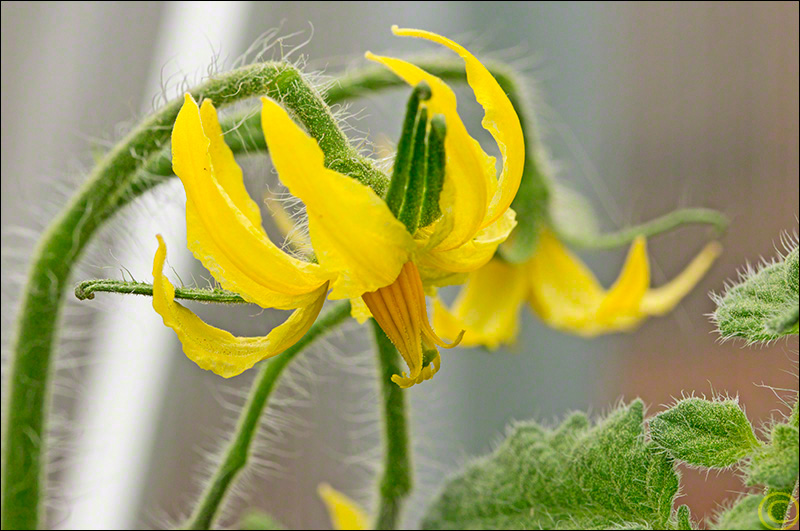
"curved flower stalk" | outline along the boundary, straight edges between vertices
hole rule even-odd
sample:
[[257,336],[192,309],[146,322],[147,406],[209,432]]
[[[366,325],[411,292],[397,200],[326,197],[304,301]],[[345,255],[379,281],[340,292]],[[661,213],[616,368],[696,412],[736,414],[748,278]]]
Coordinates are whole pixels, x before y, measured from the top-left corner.
[[709,243],[680,274],[666,285],[656,288],[650,288],[650,271],[645,238],[641,236],[634,240],[619,277],[610,289],[605,290],[588,268],[560,242],[550,230],[544,229],[540,235],[536,250],[528,262],[516,265],[495,259],[473,274],[450,309],[437,299],[434,304],[434,324],[444,337],[452,337],[461,330],[466,330],[462,343],[467,346],[482,345],[491,349],[513,342],[517,335],[520,308],[526,300],[535,314],[551,327],[586,337],[608,333],[632,330],[648,317],[663,315],[671,311],[705,274],[721,251],[721,246],[716,242]]
[[235,376],[261,360],[279,354],[300,338],[316,319],[325,299],[352,299],[355,317],[362,322],[372,315],[399,350],[410,370],[391,379],[403,388],[431,378],[441,365],[437,347],[453,347],[461,338],[456,333],[454,345],[443,342],[431,328],[426,311],[425,289],[459,281],[488,262],[515,226],[515,214],[509,207],[520,185],[524,156],[524,141],[519,120],[510,101],[487,69],[463,47],[441,36],[417,30],[394,29],[395,34],[423,38],[444,45],[459,54],[465,62],[468,82],[486,113],[482,124],[495,137],[503,157],[502,172],[497,177],[494,162],[468,134],[457,113],[455,94],[442,80],[405,61],[367,54],[368,58],[383,64],[414,88],[391,184],[385,198],[352,177],[325,167],[323,150],[293,120],[278,102],[262,97],[262,129],[281,182],[305,205],[313,257],[292,257],[271,242],[262,227],[259,206],[246,194],[240,169],[223,138],[215,108],[209,99],[199,105],[187,94],[172,133],[173,168],[185,187],[188,247],[223,287],[262,307],[295,310],[286,322],[264,337],[240,338],[206,324],[174,300],[174,289],[162,272],[166,250],[161,238],[154,262],[153,306],[169,327],[176,331],[187,356],[201,367],[225,377]]

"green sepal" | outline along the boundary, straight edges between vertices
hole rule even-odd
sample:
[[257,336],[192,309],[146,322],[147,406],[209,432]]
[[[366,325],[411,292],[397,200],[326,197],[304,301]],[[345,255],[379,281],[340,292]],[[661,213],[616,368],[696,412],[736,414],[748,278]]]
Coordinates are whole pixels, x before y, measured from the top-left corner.
[[412,157],[408,174],[408,181],[403,199],[403,203],[398,218],[404,224],[411,235],[415,233],[419,224],[420,213],[424,191],[426,168],[426,139],[428,120],[427,108],[423,107],[419,111],[416,126],[414,131]]
[[664,529],[676,527],[677,519],[671,508],[680,483],[671,458],[644,437],[642,402],[638,400],[613,412],[592,428],[585,415],[578,413],[571,416],[557,428],[551,431],[531,421],[514,425],[508,437],[493,454],[473,462],[448,482],[429,510],[422,523],[424,529]]
[[531,257],[536,246],[541,228],[549,222],[550,215],[551,185],[550,181],[544,172],[546,164],[544,154],[535,152],[530,146],[535,145],[533,140],[526,138],[528,149],[519,188],[511,207],[515,211],[517,224],[509,238],[499,247],[498,252],[503,259],[511,263],[523,263]]
[[392,178],[385,196],[385,201],[393,214],[398,217],[402,206],[408,181],[414,146],[414,136],[420,104],[420,102],[431,98],[431,90],[427,83],[421,82],[413,89],[408,101],[401,133],[398,143]]
[[431,119],[427,145],[427,156],[425,166],[425,188],[420,217],[419,227],[425,227],[434,222],[441,214],[439,202],[445,176],[446,154],[445,149],[446,125],[444,116],[440,114],[435,116]]
[[725,468],[733,465],[754,452],[761,444],[753,432],[753,428],[736,400],[709,401],[697,398],[690,398],[681,401],[671,408],[657,415],[649,421],[652,440],[667,451],[674,458],[694,466],[709,468]]

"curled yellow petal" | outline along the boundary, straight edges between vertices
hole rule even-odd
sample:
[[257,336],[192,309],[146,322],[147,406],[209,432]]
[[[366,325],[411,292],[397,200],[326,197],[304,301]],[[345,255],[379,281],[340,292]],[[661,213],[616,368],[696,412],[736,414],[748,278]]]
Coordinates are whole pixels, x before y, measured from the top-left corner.
[[223,133],[220,126],[216,110],[211,100],[205,99],[200,107],[200,113],[203,131],[208,138],[210,143],[208,151],[213,170],[213,175],[219,185],[225,192],[239,211],[250,221],[252,225],[263,233],[262,219],[259,206],[250,197],[244,185],[243,174],[241,169],[235,159],[233,153],[224,140]]
[[173,329],[181,342],[186,356],[202,368],[226,378],[235,376],[248,369],[261,360],[280,354],[300,339],[308,330],[316,319],[324,303],[327,283],[317,290],[316,297],[310,305],[296,310],[291,315],[283,324],[276,327],[265,337],[236,337],[228,332],[209,325],[204,322],[192,312],[174,300],[174,287],[162,272],[166,256],[166,246],[162,237],[157,235],[159,246],[154,258],[153,269],[153,307],[162,318],[165,325]]
[[494,259],[478,270],[470,274],[469,279],[450,310],[438,298],[434,302],[433,324],[438,333],[447,338],[455,338],[462,330],[466,330],[462,342],[462,346],[485,346],[490,349],[494,349],[503,344],[510,344],[515,340],[518,330],[520,309],[527,295],[527,273],[524,266],[509,264],[498,259]]
[[501,218],[482,230],[471,240],[456,248],[448,250],[433,249],[419,254],[418,259],[419,264],[427,271],[438,269],[444,272],[453,273],[463,273],[477,270],[485,264],[493,257],[498,246],[507,239],[509,235],[516,225],[515,212],[508,208]]
[[[489,203],[488,211],[480,227],[486,227],[501,217],[511,204],[519,188],[525,159],[525,142],[519,118],[510,100],[495,78],[478,59],[462,46],[447,38],[431,32],[413,29],[403,29],[393,26],[392,30],[395,35],[422,38],[438,43],[457,53],[465,62],[468,83],[472,89],[478,102],[483,108],[485,113],[482,123],[483,127],[490,132],[499,147],[503,160],[503,168]],[[493,168],[491,176],[495,177]]]
[[488,203],[495,186],[495,159],[485,154],[478,142],[470,136],[458,114],[456,96],[447,84],[439,78],[404,60],[379,56],[367,52],[366,58],[384,65],[410,85],[415,86],[424,80],[431,87],[432,97],[425,102],[429,115],[444,114],[447,130],[445,141],[446,162],[444,183],[440,199],[440,207],[444,217],[449,221],[440,224],[440,230],[447,230],[447,235],[437,236],[438,248],[449,249],[457,247],[473,238],[480,228],[486,217]]
[[594,311],[600,304],[604,296],[604,290],[590,270],[576,257],[548,230],[543,230],[540,235],[536,250],[528,264],[530,284],[529,303],[541,319],[552,326],[577,331],[594,315]]
[[369,519],[365,511],[356,503],[351,499],[342,493],[332,488],[329,484],[323,483],[318,486],[318,494],[322,499],[327,509],[334,528],[338,530],[365,530],[369,528]]
[[629,252],[622,270],[617,280],[606,294],[597,310],[596,320],[598,324],[608,323],[610,325],[624,326],[624,320],[629,319],[634,323],[640,319],[642,300],[650,285],[650,271],[645,238],[639,235],[633,243]]
[[[187,199],[186,210],[188,247],[224,288],[239,293],[244,298],[261,306],[286,309],[306,306],[316,299],[319,288],[326,283],[328,276],[319,265],[299,260],[286,254],[269,240],[261,227],[254,224],[260,217],[241,184],[241,171],[225,150],[213,106],[206,106],[202,115],[191,95],[186,94],[184,104],[177,117],[172,135],[173,169],[183,183]],[[207,125],[202,122],[203,118],[211,120]],[[206,125],[212,138],[205,132]]]
[[293,195],[304,201],[308,215],[310,238],[320,265],[334,277],[330,299],[352,298],[392,283],[409,257],[414,244],[404,225],[395,218],[383,200],[370,188],[349,177],[324,167],[324,155],[318,144],[293,122],[284,109],[273,100],[262,98],[262,124],[266,141],[279,177]]
[[575,257],[548,231],[543,231],[537,248],[528,266],[530,288],[529,299],[532,309],[550,326],[585,336],[632,330],[648,316],[662,315],[670,310],[684,297],[706,272],[720,252],[720,246],[716,243],[709,244],[677,278],[660,288],[650,289],[650,272],[645,238],[640,236],[633,242],[624,266],[616,282],[608,291],[604,290],[585,266]]
[[642,311],[649,315],[662,315],[672,310],[691,290],[705,274],[722,251],[722,246],[717,242],[710,242],[677,277],[663,286],[650,289],[645,295],[642,301]]

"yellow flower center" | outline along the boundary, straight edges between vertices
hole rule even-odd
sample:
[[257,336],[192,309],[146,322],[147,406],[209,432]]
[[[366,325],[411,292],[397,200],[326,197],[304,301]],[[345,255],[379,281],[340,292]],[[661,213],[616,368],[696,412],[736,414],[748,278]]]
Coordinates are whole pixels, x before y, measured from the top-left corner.
[[440,363],[437,345],[446,348],[454,347],[461,341],[463,330],[452,344],[448,344],[438,337],[430,326],[420,274],[413,262],[410,261],[404,264],[398,277],[394,282],[373,292],[364,293],[362,297],[373,316],[403,357],[409,368],[410,374],[394,375],[391,380],[405,388],[431,378],[438,370]]

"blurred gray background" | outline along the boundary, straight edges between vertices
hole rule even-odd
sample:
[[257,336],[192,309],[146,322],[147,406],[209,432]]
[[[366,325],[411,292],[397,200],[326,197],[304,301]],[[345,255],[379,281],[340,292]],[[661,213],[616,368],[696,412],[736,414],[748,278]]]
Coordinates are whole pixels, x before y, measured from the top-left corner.
[[[574,408],[601,414],[619,399],[640,396],[656,411],[682,392],[739,394],[753,422],[766,422],[780,405],[768,387],[797,389],[797,340],[755,350],[718,342],[705,315],[714,309],[707,292],[720,289],[744,261],[774,256],[782,230],[796,231],[798,210],[798,3],[789,3],[399,3],[240,2],[236,3],[52,3],[2,2],[2,333],[5,375],[17,296],[35,238],[84,178],[92,159],[156,103],[163,81],[171,98],[182,79],[200,80],[212,63],[223,69],[272,27],[286,40],[272,49],[329,75],[364,64],[363,51],[411,54],[436,47],[391,36],[391,24],[432,30],[458,40],[480,56],[506,60],[521,69],[536,92],[536,115],[561,179],[591,199],[604,229],[653,218],[678,206],[707,206],[722,210],[734,220],[723,241],[726,252],[696,290],[668,317],[648,322],[635,333],[586,341],[547,329],[525,310],[519,345],[489,354],[478,349],[447,351],[435,381],[410,389],[418,488],[407,508],[407,525],[414,525],[445,475],[470,456],[490,451],[511,420],[532,418],[551,423]],[[100,296],[94,301],[68,304],[55,389],[49,527],[164,527],[185,515],[208,468],[208,458],[228,435],[253,373],[224,381],[190,363],[145,301]],[[355,325],[313,349],[291,371],[266,419],[269,424],[244,488],[231,499],[223,523],[232,526],[248,508],[262,508],[290,527],[329,527],[315,487],[324,480],[368,505],[380,457],[375,378],[366,330]],[[166,234],[171,264],[184,279],[208,277],[186,251],[182,227],[183,191],[171,182],[122,213],[89,250],[76,278],[120,277],[123,266],[136,278],[148,279],[156,231]],[[350,124],[376,142],[397,137],[406,90],[355,101]],[[710,236],[700,228],[685,228],[650,242],[656,284],[674,276]],[[732,474],[709,475],[686,470],[684,499],[696,517],[708,516],[741,487]],[[262,334],[284,318],[279,312],[203,307],[196,310],[208,321],[239,334]],[[246,158],[250,194],[258,199],[275,179],[264,156]],[[626,250],[584,254],[606,286],[615,278]],[[468,91],[458,91],[469,127],[478,134],[480,116]]]

